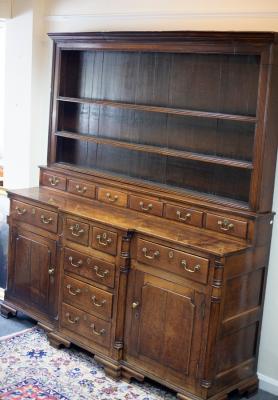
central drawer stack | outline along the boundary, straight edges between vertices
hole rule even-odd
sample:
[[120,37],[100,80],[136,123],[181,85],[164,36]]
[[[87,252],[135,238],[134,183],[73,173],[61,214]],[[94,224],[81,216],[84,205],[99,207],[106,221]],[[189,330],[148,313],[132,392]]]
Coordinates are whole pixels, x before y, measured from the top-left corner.
[[112,324],[113,314],[115,310],[115,294],[117,289],[116,276],[116,259],[118,243],[120,236],[115,230],[111,231],[104,226],[102,226],[67,215],[64,219],[64,230],[65,243],[63,255],[63,262],[61,286],[62,299],[61,308],[60,328],[67,333],[69,337],[76,336],[81,343],[94,348],[100,346],[108,351],[111,345],[112,333]]

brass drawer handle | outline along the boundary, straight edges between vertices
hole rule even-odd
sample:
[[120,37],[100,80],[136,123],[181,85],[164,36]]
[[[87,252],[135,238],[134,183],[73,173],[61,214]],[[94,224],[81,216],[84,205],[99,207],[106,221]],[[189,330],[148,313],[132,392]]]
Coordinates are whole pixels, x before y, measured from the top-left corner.
[[155,258],[160,256],[160,252],[158,250],[153,252],[153,254],[152,255],[148,255],[147,253],[148,251],[146,247],[145,247],[143,248],[142,249],[142,253],[143,253],[145,258],[153,260],[154,258],[155,260]]
[[105,334],[105,329],[102,329],[98,332],[95,328],[95,324],[91,324],[91,327],[94,335],[101,336]]
[[41,215],[40,218],[42,223],[47,224],[51,224],[53,220],[51,217],[48,218],[43,215]]
[[141,201],[140,200],[139,205],[142,211],[150,211],[153,207],[154,206],[150,203],[146,206],[148,207],[144,207],[144,203],[145,202]]
[[87,191],[87,187],[86,186],[82,187],[81,186],[77,184],[75,187],[77,192],[81,194],[83,194]]
[[75,263],[73,261],[73,257],[71,256],[69,256],[68,259],[72,267],[73,266],[74,268],[78,268],[82,266],[81,265],[84,263],[82,262],[84,261],[80,260]]
[[198,264],[196,265],[192,268],[187,266],[187,264],[186,260],[182,260],[181,263],[181,264],[183,267],[185,271],[192,273],[199,272],[201,268],[202,267]]
[[218,221],[218,225],[219,225],[221,230],[225,231],[229,231],[233,229],[234,228],[234,224],[229,222],[229,220],[225,219],[224,220],[220,220]]
[[68,312],[65,314],[69,323],[74,324],[78,323],[79,321],[79,317],[74,317],[76,318],[72,319],[69,312]]
[[75,224],[75,225],[70,226],[70,228],[69,228],[71,231],[72,236],[74,236],[78,237],[82,234],[84,233],[84,229],[81,228],[80,230],[80,226],[79,224]]
[[51,186],[57,186],[59,182],[59,179],[57,177],[53,176],[50,176],[52,177],[48,177],[50,178],[48,179]]
[[99,244],[103,246],[108,246],[112,243],[112,239],[107,236],[107,233],[104,232],[102,235],[100,234],[96,236],[97,239]]
[[15,209],[18,215],[24,215],[27,211],[25,208],[21,209],[20,207],[16,206]]
[[[93,268],[95,272],[95,273],[98,277],[102,278],[102,279],[107,277],[109,273],[109,270],[104,270],[102,273],[102,269],[101,271],[100,268],[98,266],[94,266]],[[100,271],[99,273],[99,269]]]
[[66,286],[70,295],[75,296],[81,293],[81,289],[78,288],[73,291],[72,288],[73,287],[69,284]]
[[117,202],[118,198],[119,198],[118,195],[115,195],[112,197],[110,192],[107,192],[106,195],[107,200],[111,202]]
[[185,222],[186,221],[191,218],[191,213],[188,213],[183,217],[181,212],[180,211],[176,211],[176,213],[178,220]]
[[55,268],[51,267],[53,268],[49,268],[48,273],[50,276],[53,276],[55,272]]
[[106,300],[103,300],[100,302],[97,301],[96,296],[92,296],[92,299],[91,297],[93,304],[97,307],[103,307],[106,302]]

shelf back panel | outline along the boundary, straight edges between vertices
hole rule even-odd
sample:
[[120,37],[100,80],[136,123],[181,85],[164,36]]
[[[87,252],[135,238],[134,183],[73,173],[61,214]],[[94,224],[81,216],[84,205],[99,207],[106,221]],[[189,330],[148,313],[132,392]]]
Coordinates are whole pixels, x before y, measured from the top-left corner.
[[160,155],[135,151],[123,148],[112,147],[112,146],[83,141],[62,137],[57,137],[57,149],[56,162],[69,164],[84,169],[102,171],[130,178],[134,178],[170,187],[195,191],[212,195],[219,196],[248,203],[250,185],[251,171],[246,169],[241,169],[214,164],[202,163],[191,160],[186,160],[173,157],[164,157]]
[[178,108],[255,116],[256,114],[260,59],[258,55],[218,54],[196,54],[156,53],[109,51],[85,51],[63,50],[61,55],[60,96],[93,99],[102,99],[141,104]]
[[177,116],[173,115],[114,108],[109,106],[82,104],[66,102],[60,102],[59,109],[58,130],[104,138],[139,144],[156,146],[160,148],[165,148],[217,156],[246,161],[252,161],[255,125],[243,122],[202,118]]

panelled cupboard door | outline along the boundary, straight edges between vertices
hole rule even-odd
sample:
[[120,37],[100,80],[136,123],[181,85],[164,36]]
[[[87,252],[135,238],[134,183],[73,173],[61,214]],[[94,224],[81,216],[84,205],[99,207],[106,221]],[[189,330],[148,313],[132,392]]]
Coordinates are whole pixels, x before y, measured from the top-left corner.
[[132,270],[129,277],[129,291],[127,309],[127,327],[126,336],[127,344],[126,355],[128,360],[130,355],[132,359],[139,359],[143,367],[151,372],[157,367],[160,375],[162,371],[165,378],[172,374],[183,379],[194,380],[197,372],[196,360],[198,359],[202,324],[202,304],[204,296],[187,287],[181,286],[145,273],[140,271]]
[[55,290],[58,273],[56,269],[56,242],[52,240],[30,232],[20,230],[13,228],[11,236],[12,244],[11,248],[10,269],[11,273],[9,278],[8,287],[8,293],[25,305],[49,315],[54,316],[57,311]]

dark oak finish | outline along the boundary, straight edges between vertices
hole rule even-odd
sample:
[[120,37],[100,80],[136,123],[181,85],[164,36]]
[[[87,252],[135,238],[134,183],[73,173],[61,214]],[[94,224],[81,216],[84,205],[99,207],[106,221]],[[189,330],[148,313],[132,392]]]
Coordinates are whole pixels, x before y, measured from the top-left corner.
[[52,93],[47,167],[41,167],[40,187],[11,191],[8,287],[0,312],[5,318],[20,310],[35,318],[47,330],[50,344],[69,347],[71,342],[93,353],[96,360],[113,379],[150,378],[169,387],[183,400],[226,400],[231,392],[253,394],[259,385],[256,372],[268,259],[274,215],[271,211],[277,148],[278,102],[277,33],[265,32],[110,32],[104,33],[51,34],[54,44]]

